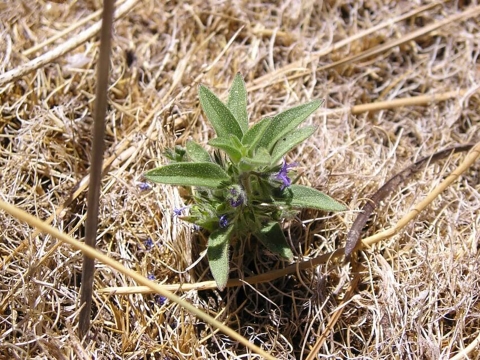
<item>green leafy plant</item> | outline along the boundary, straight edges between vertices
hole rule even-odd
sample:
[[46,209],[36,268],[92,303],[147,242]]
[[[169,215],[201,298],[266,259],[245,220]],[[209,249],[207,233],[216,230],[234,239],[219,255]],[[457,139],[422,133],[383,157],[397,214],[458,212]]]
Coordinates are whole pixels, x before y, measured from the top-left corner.
[[[145,177],[153,182],[192,187],[192,204],[188,215],[181,218],[210,231],[207,253],[210,268],[219,288],[223,289],[227,283],[229,270],[229,246],[232,241],[252,235],[271,251],[291,261],[293,255],[280,225],[281,221],[291,218],[302,208],[308,208],[332,211],[345,210],[344,206],[318,190],[293,183],[291,179],[295,174],[293,169],[297,164],[287,164],[284,155],[316,131],[316,126],[299,127],[311,114],[321,106],[322,101],[317,100],[289,109],[271,118],[265,118],[251,127],[248,126],[246,86],[241,75],[237,74],[230,90],[227,102],[223,102],[205,86],[199,86],[200,103],[217,136],[207,143],[214,149],[212,155],[194,141],[188,141],[185,148],[178,147],[165,153],[172,163],[145,173]],[[179,215],[185,209],[173,210]]]

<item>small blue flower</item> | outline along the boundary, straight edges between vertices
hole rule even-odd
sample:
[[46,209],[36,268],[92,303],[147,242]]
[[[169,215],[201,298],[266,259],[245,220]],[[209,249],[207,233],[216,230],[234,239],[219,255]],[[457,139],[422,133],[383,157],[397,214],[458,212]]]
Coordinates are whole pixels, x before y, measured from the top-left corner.
[[297,166],[297,163],[289,164],[287,164],[285,160],[284,158],[283,163],[281,169],[275,177],[277,180],[281,180],[283,183],[280,189],[283,190],[291,185],[291,180],[288,176],[288,170],[292,168]]
[[147,279],[152,281],[155,280],[155,275],[153,274],[148,274]]
[[168,299],[164,296],[158,295],[155,296],[155,301],[159,306],[163,306],[167,300]]
[[188,208],[189,207],[186,206],[176,209],[173,210],[174,214],[174,216],[181,216],[184,210]]
[[219,220],[219,224],[220,228],[226,228],[228,225],[228,220],[226,215],[222,215]]
[[149,250],[153,248],[154,244],[151,238],[147,238],[144,242],[145,247]]
[[142,191],[146,191],[151,189],[151,185],[147,183],[143,182],[139,182],[140,183],[137,183],[138,188]]
[[230,201],[230,205],[233,207],[237,207],[243,204],[243,198],[239,198],[236,200],[231,199]]

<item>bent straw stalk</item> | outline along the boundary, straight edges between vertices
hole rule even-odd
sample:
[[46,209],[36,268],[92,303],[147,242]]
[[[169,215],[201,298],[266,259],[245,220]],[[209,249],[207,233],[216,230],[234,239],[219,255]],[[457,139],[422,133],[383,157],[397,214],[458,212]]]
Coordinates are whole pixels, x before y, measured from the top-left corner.
[[345,261],[349,262],[353,253],[357,248],[359,244],[361,232],[373,211],[379,206],[381,202],[395,190],[405,181],[415,175],[427,165],[431,165],[442,159],[456,153],[468,151],[473,147],[473,144],[468,144],[447,149],[436,153],[431,156],[425,157],[411,165],[399,173],[394,176],[383,185],[374,195],[369,198],[354,222],[348,234],[345,249]]
[[166,290],[161,286],[150,280],[149,280],[138,273],[125,267],[120,263],[97,250],[75,239],[42,221],[36,217],[0,199],[0,208],[12,216],[20,221],[24,221],[31,226],[36,228],[43,232],[47,233],[64,243],[67,243],[75,249],[81,251],[88,256],[101,262],[127,276],[139,283],[151,289],[151,291],[159,294],[180,305],[193,314],[245,346],[251,350],[267,359],[275,360],[275,358],[228,327],[219,321],[213,318],[176,295]]

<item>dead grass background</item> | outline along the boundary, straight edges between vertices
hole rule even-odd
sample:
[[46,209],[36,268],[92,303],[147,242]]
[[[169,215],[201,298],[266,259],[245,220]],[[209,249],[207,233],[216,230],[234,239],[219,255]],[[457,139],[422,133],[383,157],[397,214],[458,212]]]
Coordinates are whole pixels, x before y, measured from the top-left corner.
[[[113,161],[103,177],[101,200],[98,248],[125,266],[166,284],[191,284],[212,279],[204,258],[192,267],[202,254],[204,239],[172,215],[172,210],[183,205],[180,188],[156,185],[142,191],[142,173],[163,163],[161,152],[190,138],[205,144],[213,132],[200,113],[195,78],[223,96],[238,70],[249,84],[249,110],[251,122],[313,98],[325,98],[326,106],[308,121],[320,126],[316,135],[289,156],[302,165],[302,182],[318,187],[352,209],[336,215],[306,211],[286,229],[299,262],[343,247],[347,232],[365,198],[396,173],[419,158],[454,145],[480,142],[479,85],[480,24],[477,15],[447,23],[431,32],[365,57],[348,59],[374,47],[405,39],[407,35],[457,14],[479,11],[467,1],[447,1],[395,23],[389,21],[431,2],[384,1],[196,1],[188,2],[140,0],[115,25],[107,132],[107,158]],[[480,326],[480,269],[479,258],[480,223],[479,166],[478,161],[399,234],[360,254],[362,269],[350,298],[344,298],[354,271],[337,260],[264,283],[231,287],[220,293],[214,289],[177,292],[185,299],[221,321],[280,359],[306,359],[317,342],[318,358],[446,359],[467,352],[466,348],[478,341]],[[1,212],[0,219],[2,266],[0,272],[0,356],[4,358],[110,359],[255,358],[250,352],[172,303],[162,304],[154,294],[133,293],[122,295],[99,291],[107,287],[135,286],[135,282],[97,262],[91,338],[82,345],[76,335],[81,254]],[[80,240],[84,235],[86,193],[85,188],[89,164],[98,39],[94,36],[68,53],[12,81],[3,82],[0,89],[0,197],[45,221],[52,216],[54,226]],[[78,36],[99,18],[86,18],[101,8],[101,0],[53,2],[17,0],[0,3],[0,72],[4,74]],[[423,171],[382,204],[366,230],[365,237],[392,226],[456,167],[465,155],[457,155]],[[261,274],[287,266],[260,247],[250,261],[244,258],[241,268],[233,261],[231,278]],[[451,92],[442,101],[363,112],[362,104]],[[33,48],[67,28],[66,35],[39,48]],[[387,25],[355,40],[349,40],[382,23]],[[468,351],[469,359],[480,359],[478,348]],[[344,310],[338,318],[333,317],[340,306]],[[343,40],[344,47],[331,48]],[[326,331],[329,320],[333,330]]]

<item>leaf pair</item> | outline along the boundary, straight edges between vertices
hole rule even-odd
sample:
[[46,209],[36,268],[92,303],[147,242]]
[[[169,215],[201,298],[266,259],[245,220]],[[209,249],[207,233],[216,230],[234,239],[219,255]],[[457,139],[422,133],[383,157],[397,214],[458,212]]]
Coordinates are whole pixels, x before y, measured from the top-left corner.
[[225,105],[216,95],[203,85],[199,86],[199,96],[202,107],[208,119],[211,123],[216,133],[219,138],[225,138],[231,135],[235,135],[238,139],[242,139],[243,135],[248,130],[247,100],[247,96],[245,84],[240,74],[237,74],[231,87],[227,104]]
[[[297,129],[297,127],[322,105],[323,101],[317,100],[285,111],[272,118],[266,118],[249,129],[248,124],[246,87],[241,75],[237,73],[230,90],[227,104],[225,104],[207,88],[201,85],[199,92],[200,102],[208,120],[212,123],[218,138],[210,141],[210,145],[221,148],[226,151],[232,161],[237,162],[241,155],[247,153],[251,158],[255,155],[258,149],[266,149],[271,156],[269,164],[275,164],[290,150],[313,134],[316,129],[315,125]],[[237,140],[241,140],[241,144]]]

